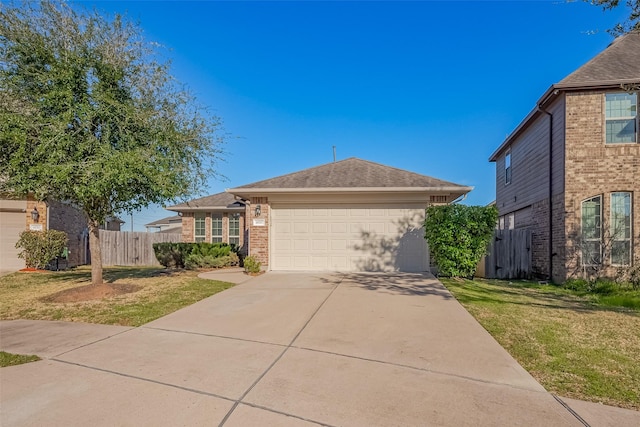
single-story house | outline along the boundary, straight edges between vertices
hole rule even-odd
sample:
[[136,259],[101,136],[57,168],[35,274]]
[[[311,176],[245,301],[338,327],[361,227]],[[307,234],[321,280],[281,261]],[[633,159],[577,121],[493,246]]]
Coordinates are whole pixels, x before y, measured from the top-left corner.
[[[88,240],[87,223],[85,216],[80,210],[71,204],[55,201],[37,201],[31,197],[23,198],[16,198],[6,194],[0,197],[0,272],[16,271],[25,267],[25,261],[18,257],[20,250],[15,247],[21,233],[26,230],[42,231],[49,230],[55,230],[64,231],[68,238],[68,257],[66,265],[71,266],[85,264],[88,259],[88,251],[87,244]],[[112,217],[105,223],[103,228],[114,230],[119,230],[123,221],[116,217]]]
[[175,215],[173,216],[167,217],[145,224],[147,232],[168,233],[182,233],[182,217],[179,215]]
[[[222,193],[167,208],[182,213],[183,241],[211,241],[215,235],[225,241],[224,208],[238,215],[240,229],[238,238],[244,242],[244,252],[257,258],[266,270],[393,271],[417,272],[430,270],[429,255],[423,229],[425,210],[431,204],[448,204],[465,196],[473,188],[356,158],[344,160],[229,189]],[[210,218],[216,217],[216,227],[222,226],[222,230],[211,234]]]

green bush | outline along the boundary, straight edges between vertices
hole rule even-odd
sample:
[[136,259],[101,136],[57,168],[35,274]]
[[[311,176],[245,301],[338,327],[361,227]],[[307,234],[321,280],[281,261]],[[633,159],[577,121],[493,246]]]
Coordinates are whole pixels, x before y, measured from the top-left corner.
[[248,256],[244,258],[244,266],[245,272],[255,274],[259,273],[261,269],[261,262],[257,261],[255,257],[251,256]]
[[[161,265],[167,268],[217,268],[232,265],[238,265],[239,261],[235,245],[230,245],[226,243],[157,243],[153,245],[155,255]],[[219,258],[224,258],[225,261],[215,260]]]
[[210,268],[220,268],[239,265],[239,256],[231,251],[228,255],[217,256],[207,255],[201,255],[192,253],[185,259],[185,266],[187,269]]
[[494,231],[498,216],[498,212],[495,206],[469,206],[454,204],[452,205],[432,206],[427,209],[425,223],[425,237],[428,241],[430,252],[438,267],[438,274],[442,276],[473,278],[480,258],[487,253],[487,248]]
[[68,241],[66,233],[58,230],[49,230],[45,231],[23,231],[20,235],[19,239],[15,247],[23,250],[17,255],[24,260],[27,267],[39,269],[45,269],[48,264],[57,257],[62,255]]

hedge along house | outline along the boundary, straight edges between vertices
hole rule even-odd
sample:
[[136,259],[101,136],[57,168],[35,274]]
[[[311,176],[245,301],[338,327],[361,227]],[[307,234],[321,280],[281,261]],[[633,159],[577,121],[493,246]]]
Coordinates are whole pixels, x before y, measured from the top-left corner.
[[[355,158],[335,162],[227,190],[229,194],[244,201],[246,220],[246,252],[258,259],[267,270],[352,271],[399,271],[416,272],[429,270],[429,255],[423,229],[425,210],[429,205],[450,203],[466,195],[473,188]],[[183,213],[183,236],[186,241],[194,241],[192,231],[195,227],[186,222]]]
[[230,193],[223,192],[190,201],[166,208],[180,214],[182,218],[181,225],[183,242],[207,242],[212,243],[223,242],[245,247],[246,243],[245,222],[245,203]]

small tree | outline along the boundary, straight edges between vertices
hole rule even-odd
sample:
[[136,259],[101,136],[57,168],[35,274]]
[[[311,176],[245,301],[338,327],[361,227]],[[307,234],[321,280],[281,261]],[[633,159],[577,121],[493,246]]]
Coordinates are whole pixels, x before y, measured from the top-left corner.
[[44,0],[39,3],[29,1],[16,3],[0,2],[0,191],[22,195],[31,194],[40,201],[49,198],[72,203],[83,211],[88,221],[93,284],[102,283],[102,264],[98,229],[108,216],[188,197],[199,190],[214,173],[213,166],[221,152],[220,147],[226,136],[220,133],[220,120],[197,105],[192,96],[173,80],[167,63],[158,60],[157,45],[144,41],[140,28],[119,15],[109,18],[54,0]]
[[454,204],[455,205],[433,206],[429,207],[426,212],[425,229],[425,236],[428,242],[431,254],[437,263],[440,276],[473,278],[480,258],[485,254],[497,222],[498,212],[495,206],[469,206]]
[[44,269],[53,260],[62,254],[67,244],[68,240],[66,233],[56,230],[49,230],[45,231],[23,231],[15,247],[22,250],[18,255],[20,258],[25,259],[25,263],[28,268]]
[[636,31],[640,31],[640,0],[582,0],[590,3],[593,5],[600,6],[605,11],[616,9],[622,5],[626,10],[628,14],[624,21],[618,23],[612,28],[607,31],[613,36],[616,37],[629,32]]

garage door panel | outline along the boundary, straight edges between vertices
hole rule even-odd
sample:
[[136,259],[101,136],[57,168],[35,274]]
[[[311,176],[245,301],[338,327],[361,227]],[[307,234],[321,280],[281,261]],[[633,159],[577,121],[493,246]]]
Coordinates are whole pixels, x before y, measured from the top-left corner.
[[[20,233],[26,229],[26,220],[25,213],[19,212],[0,212],[0,270],[5,271],[16,271],[25,267],[25,261],[18,257],[19,250],[14,247],[19,239]],[[8,201],[4,200],[3,207],[14,209],[26,209],[26,201]]]
[[[424,209],[420,206],[403,207],[383,205],[344,208],[336,206],[319,205],[301,208],[273,205],[272,210],[272,237],[271,268],[275,270],[302,269],[345,271],[424,271],[428,269],[428,253],[422,227]],[[282,244],[289,240],[289,245]]]

